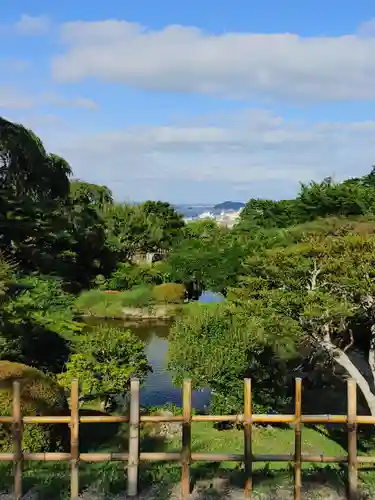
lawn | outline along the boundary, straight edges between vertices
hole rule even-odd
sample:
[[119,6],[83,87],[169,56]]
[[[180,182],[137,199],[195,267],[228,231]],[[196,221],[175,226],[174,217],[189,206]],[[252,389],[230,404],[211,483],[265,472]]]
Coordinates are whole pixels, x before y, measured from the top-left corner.
[[[31,463],[25,464],[24,481],[24,491],[34,488],[38,491],[40,500],[67,500],[69,496],[69,463]],[[243,447],[243,432],[237,429],[218,431],[209,423],[192,423],[192,448],[193,452],[242,453]],[[126,474],[122,463],[112,463],[80,464],[80,484],[82,489],[90,487],[105,495],[118,493],[126,489]],[[98,451],[127,451],[127,426],[116,426],[116,424],[91,424],[82,426],[82,448]],[[292,428],[282,429],[273,427],[255,427],[253,434],[253,453],[270,454],[284,454],[293,452],[294,444],[294,432]],[[159,488],[158,499],[168,498],[168,492],[180,479],[180,468],[176,464],[158,463],[142,463],[140,470],[140,482],[144,490],[156,484]],[[210,463],[192,463],[192,474],[193,482],[227,476],[231,483],[240,487],[243,483],[243,466],[234,462]],[[292,477],[292,469],[287,463],[254,463],[255,488],[260,490],[289,482]],[[304,428],[302,432],[303,452],[330,455],[346,455],[345,450],[338,444],[320,432],[311,428]],[[346,472],[338,466],[333,465],[329,467],[319,464],[312,465],[304,463],[303,481],[317,475],[329,482],[343,483]],[[181,451],[181,438],[175,438],[169,442],[150,436],[148,430],[142,429],[141,451]],[[11,488],[12,480],[11,468],[8,464],[0,463],[0,491],[6,491]],[[98,425],[102,428],[104,444],[91,446],[86,445],[95,437],[100,440]],[[373,474],[368,472],[360,475],[366,484],[373,484]],[[109,426],[113,426],[108,434]]]

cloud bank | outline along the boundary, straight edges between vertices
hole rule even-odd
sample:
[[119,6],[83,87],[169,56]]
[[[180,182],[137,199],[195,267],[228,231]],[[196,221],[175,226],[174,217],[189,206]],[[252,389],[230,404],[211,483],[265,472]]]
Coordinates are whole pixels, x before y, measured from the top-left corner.
[[310,101],[369,100],[375,99],[375,39],[372,22],[363,25],[357,33],[334,37],[303,37],[296,34],[284,33],[277,34],[233,33],[211,34],[195,27],[171,25],[157,31],[149,30],[139,24],[118,20],[107,20],[92,22],[79,21],[62,24],[60,34],[62,52],[52,61],[52,72],[57,82],[76,82],[89,77],[147,90],[198,93],[236,99],[253,99],[284,100],[294,102]]
[[320,180],[332,174],[337,180],[366,173],[371,167],[374,158],[375,122],[333,123],[322,122],[315,124],[287,121],[267,110],[254,109],[224,118],[210,119],[210,123],[187,126],[172,125],[166,126],[141,126],[103,132],[85,132],[58,125],[54,130],[53,122],[48,128],[40,127],[37,120],[32,123],[40,131],[49,149],[62,155],[72,164],[76,176],[90,181],[108,185],[119,199],[133,199],[159,198],[177,202],[217,201],[223,198],[247,199],[251,197],[269,197],[280,198],[294,195],[301,181]]

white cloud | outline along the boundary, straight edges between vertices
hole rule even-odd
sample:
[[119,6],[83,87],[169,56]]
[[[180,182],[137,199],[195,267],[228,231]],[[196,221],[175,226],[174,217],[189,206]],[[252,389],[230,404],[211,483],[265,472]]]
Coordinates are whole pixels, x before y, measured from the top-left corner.
[[363,174],[370,170],[375,154],[375,122],[333,123],[323,123],[312,124],[287,121],[265,110],[250,110],[237,115],[217,118],[215,125],[213,117],[205,124],[201,119],[199,124],[188,126],[154,126],[132,127],[104,132],[85,132],[85,124],[46,125],[37,120],[29,122],[28,126],[36,128],[48,149],[62,155],[70,162],[77,177],[90,181],[108,185],[119,199],[132,199],[159,198],[177,202],[196,202],[238,198],[247,199],[254,196],[281,198],[295,194],[299,181],[320,180],[331,174],[340,179]]
[[375,99],[375,37],[356,34],[334,37],[303,37],[290,33],[271,34],[237,33],[209,34],[197,28],[172,25],[158,31],[151,31],[135,23],[117,20],[90,22],[80,21],[65,23],[61,28],[61,40],[65,51],[54,58],[52,65],[53,75],[59,81],[74,82],[88,77],[92,77],[142,89],[201,93],[236,98],[250,98],[329,101],[358,99],[365,100]]
[[33,95],[12,86],[4,85],[0,85],[0,110],[5,109],[26,109],[35,108],[47,105],[59,108],[78,108],[92,110],[97,109],[97,104],[90,99],[77,97],[75,98],[68,98],[52,92],[47,92],[39,94]]
[[51,23],[48,17],[43,15],[39,16],[33,16],[26,14],[22,14],[19,20],[16,22],[14,27],[17,34],[24,36],[28,36],[41,35],[47,34],[51,26]]

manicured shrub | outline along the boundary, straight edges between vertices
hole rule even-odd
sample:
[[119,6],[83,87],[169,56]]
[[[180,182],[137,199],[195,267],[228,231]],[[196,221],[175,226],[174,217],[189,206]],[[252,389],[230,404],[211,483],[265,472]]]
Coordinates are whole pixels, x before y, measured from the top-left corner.
[[165,303],[178,304],[184,302],[185,292],[185,288],[183,284],[175,283],[166,283],[159,285],[155,286],[153,290],[153,297],[157,303]]
[[[0,416],[12,415],[13,381],[19,381],[21,386],[21,409],[22,415],[29,415],[50,416],[66,414],[68,406],[63,389],[52,379],[39,370],[23,364],[6,361],[0,361]],[[61,424],[41,425],[25,424],[23,434],[23,450],[29,452],[40,452],[53,451],[64,446],[69,426]],[[12,430],[10,425],[0,423],[0,451],[12,451]]]

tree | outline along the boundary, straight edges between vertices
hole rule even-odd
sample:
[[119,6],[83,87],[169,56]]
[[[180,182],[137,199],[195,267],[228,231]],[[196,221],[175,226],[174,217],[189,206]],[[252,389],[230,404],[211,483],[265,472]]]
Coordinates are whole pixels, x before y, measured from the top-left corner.
[[297,199],[300,213],[300,222],[311,220],[319,217],[336,216],[356,216],[373,213],[375,208],[374,199],[375,191],[373,187],[365,184],[361,178],[357,181],[352,179],[339,183],[335,183],[331,178],[327,178],[322,182],[318,183],[314,182],[307,184],[301,184],[301,189]]
[[145,214],[149,217],[150,216],[156,219],[158,225],[162,233],[159,241],[160,249],[169,249],[175,242],[180,240],[182,236],[182,230],[185,225],[182,215],[177,212],[168,202],[152,201],[148,200],[140,205]]
[[113,204],[113,196],[111,191],[108,187],[89,183],[77,180],[72,180],[70,183],[70,195],[71,199],[82,204],[89,204],[94,206],[100,210],[106,205],[110,205]]
[[0,118],[0,249],[5,256],[19,262],[21,268],[26,271],[45,270],[48,266],[48,256],[52,254],[51,241],[55,239],[55,234],[61,226],[61,218],[59,214],[69,192],[69,182],[70,168],[67,162],[58,156],[47,154],[40,139],[32,132],[17,124],[12,123]]
[[218,229],[203,238],[193,238],[184,240],[178,245],[172,248],[166,262],[167,271],[171,280],[186,284],[193,283],[199,291],[208,290],[225,294],[228,287],[234,284],[241,269],[241,263],[243,255],[243,249],[237,240],[231,237],[231,234],[223,232]]
[[274,201],[272,200],[250,199],[241,213],[238,224],[240,228],[254,231],[255,228],[283,228],[313,220],[320,217],[339,216],[356,216],[375,213],[375,168],[369,174],[359,178],[348,179],[342,182],[335,182],[329,177],[320,182],[311,182],[307,184],[301,184],[299,193],[295,199]]
[[128,330],[112,328],[98,327],[76,342],[76,351],[71,357],[66,366],[66,371],[58,376],[59,381],[69,390],[73,379],[79,379],[81,386],[81,394],[84,401],[100,399],[103,408],[107,408],[113,401],[114,396],[127,394],[131,377],[144,378],[151,369],[144,351],[144,344],[140,341]]
[[344,374],[355,379],[367,403],[371,414],[375,416],[375,279],[374,268],[375,242],[375,223],[366,220],[352,221],[345,219],[326,219],[317,227],[316,223],[304,225],[290,230],[295,241],[288,246],[269,248],[250,257],[244,264],[245,272],[240,285],[231,295],[242,307],[246,314],[254,314],[255,303],[262,318],[271,313],[279,317],[280,323],[277,333],[277,340],[282,343],[289,334],[282,322],[287,319],[298,325],[299,333],[296,339],[296,345],[306,345],[319,357],[323,356],[327,363],[337,364]]
[[105,223],[105,231],[109,246],[117,253],[119,261],[131,260],[134,255],[138,253],[145,253],[155,251],[160,248],[160,243],[163,236],[163,231],[159,224],[159,220],[153,214],[147,214],[140,205],[117,204],[106,206],[103,211],[103,216]]
[[286,355],[287,350],[277,341],[275,333],[280,326],[279,317],[274,314],[261,316],[254,311],[250,316],[243,314],[240,308],[228,303],[214,304],[191,304],[182,317],[173,325],[169,335],[169,368],[173,373],[175,382],[181,384],[184,377],[191,378],[196,388],[210,388],[212,392],[211,409],[216,414],[242,413],[243,409],[243,379],[249,377],[253,379],[256,386],[254,401],[256,411],[265,412],[269,410],[281,409],[291,398],[292,367],[297,365],[294,341],[298,337],[299,327],[293,320],[284,318],[282,325],[289,334],[288,344],[292,346]]
[[188,223],[185,227],[184,234],[185,238],[189,239],[193,239],[208,238],[212,237],[216,234],[220,234],[222,230],[218,225],[216,221],[209,219],[203,219],[199,220],[195,220]]
[[74,314],[73,303],[74,297],[62,291],[61,282],[49,277],[17,277],[14,273],[8,277],[8,284],[6,294],[3,300],[0,318],[0,359],[20,362],[34,367],[46,372],[58,373],[62,370],[70,352],[70,346],[76,334],[80,333],[83,325],[73,320]]
[[246,204],[240,215],[237,225],[241,228],[249,230],[253,230],[258,227],[267,228],[277,228],[290,226],[301,221],[301,214],[298,200],[282,200],[278,201],[259,199],[251,199]]
[[3,196],[10,193],[15,197],[22,197],[27,196],[37,201],[54,197],[66,196],[69,188],[68,179],[70,168],[68,164],[58,156],[47,154],[40,139],[31,131],[21,125],[10,122],[0,116],[0,186]]

